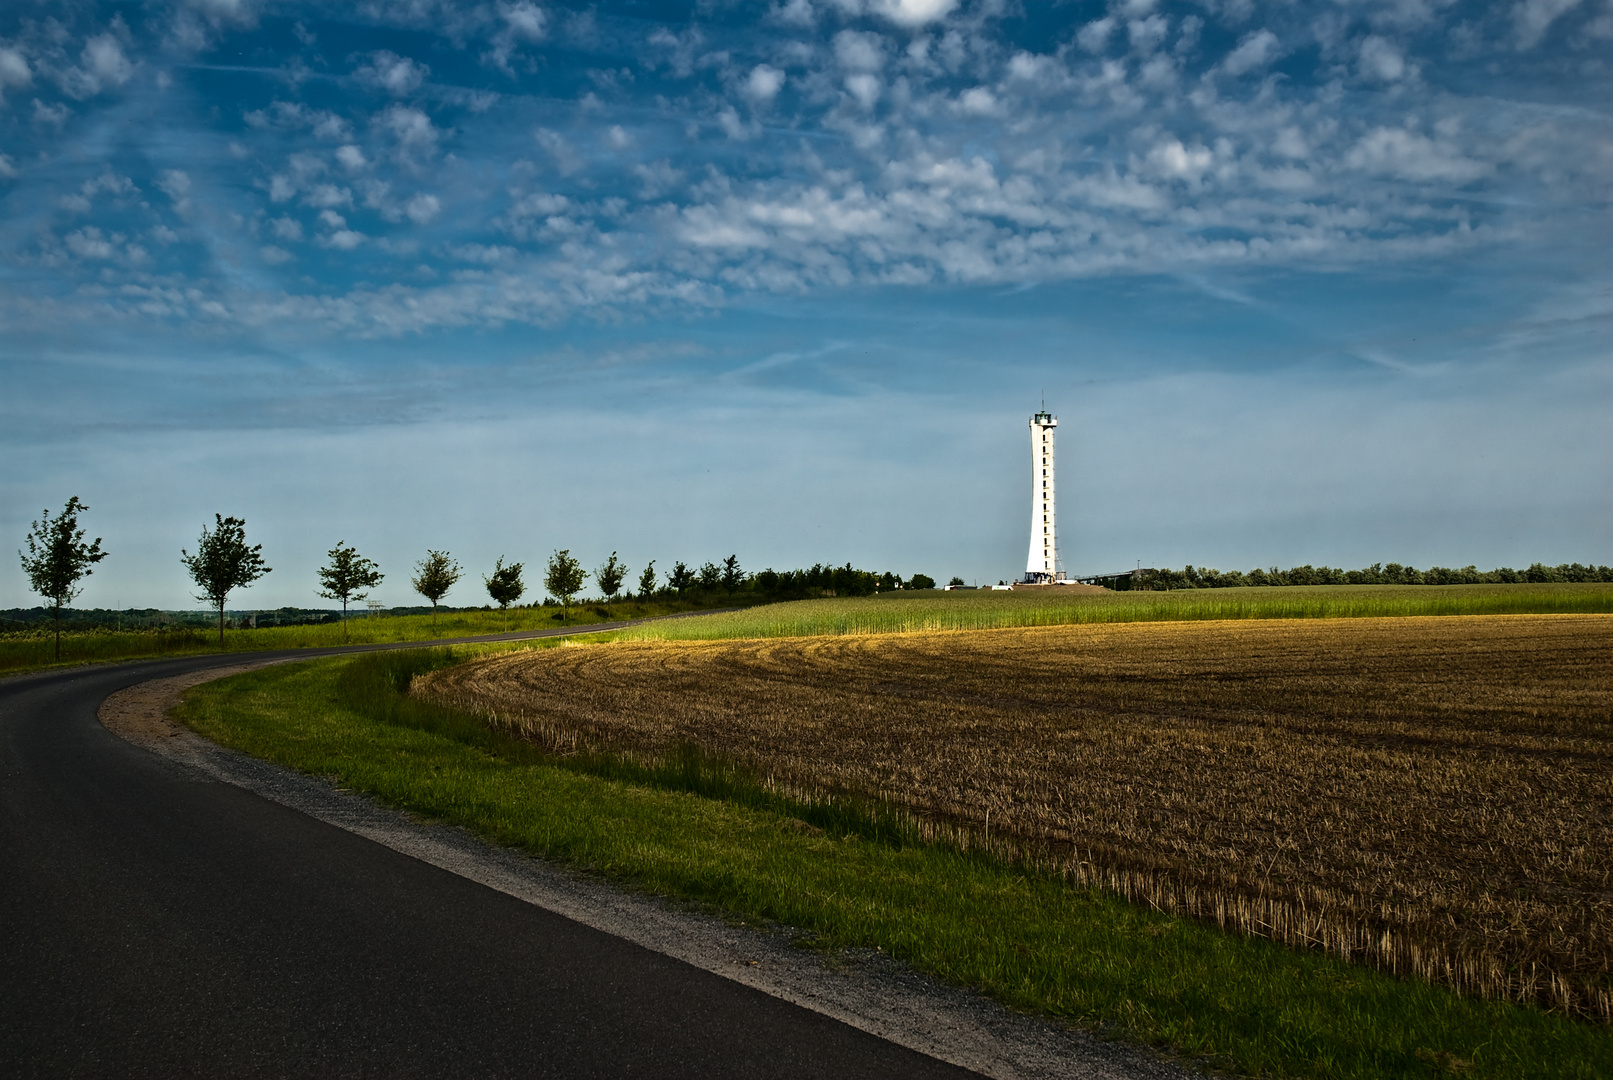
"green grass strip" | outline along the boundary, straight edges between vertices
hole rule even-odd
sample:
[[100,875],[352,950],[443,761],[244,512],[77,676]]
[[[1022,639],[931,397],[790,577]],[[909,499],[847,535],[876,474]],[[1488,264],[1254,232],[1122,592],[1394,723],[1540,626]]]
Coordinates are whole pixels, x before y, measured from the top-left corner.
[[1328,618],[1528,614],[1613,614],[1613,584],[1594,583],[1436,586],[1279,586],[1090,594],[1064,592],[1057,587],[1016,592],[891,592],[872,597],[809,600],[761,606],[737,612],[694,617],[625,630],[620,636],[636,640],[719,639],[967,630],[1100,623],[1199,620]]
[[997,859],[889,837],[868,839],[853,813],[844,828],[809,834],[791,821],[793,807],[747,805],[743,793],[681,790],[702,783],[699,765],[611,777],[606,764],[561,766],[446,710],[421,712],[386,697],[408,673],[445,662],[441,654],[389,669],[347,658],[269,668],[197,687],[179,713],[192,728],[218,742],[311,774],[329,776],[382,802],[475,831],[490,840],[601,874],[649,892],[712,904],[739,915],[802,927],[824,947],[875,946],[947,982],[976,988],[1013,1007],[1072,1020],[1249,1074],[1338,1078],[1473,1076],[1587,1078],[1613,1076],[1613,1032],[1529,1007],[1462,999],[1442,989],[1168,917]]

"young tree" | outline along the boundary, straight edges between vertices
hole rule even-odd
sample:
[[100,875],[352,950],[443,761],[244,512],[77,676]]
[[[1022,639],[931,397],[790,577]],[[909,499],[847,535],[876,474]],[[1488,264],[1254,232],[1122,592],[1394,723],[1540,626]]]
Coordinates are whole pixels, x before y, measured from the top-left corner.
[[651,560],[641,574],[638,583],[638,594],[641,599],[648,599],[654,592],[656,585],[656,575],[654,569],[654,560]]
[[31,523],[31,529],[26,538],[27,554],[19,550],[22,566],[29,579],[32,590],[52,602],[55,631],[55,659],[60,660],[61,609],[82,591],[79,581],[92,573],[91,566],[106,556],[99,537],[89,544],[84,543],[85,531],[78,526],[78,515],[89,509],[75,496],[70,497],[61,513],[53,520],[48,510],[43,510],[41,519]]
[[198,544],[198,552],[193,556],[183,549],[181,560],[202,592],[195,597],[217,607],[219,614],[220,644],[224,642],[224,611],[228,594],[236,588],[246,587],[272,570],[261,557],[261,544],[248,547],[246,542],[243,519],[222,517],[215,513],[216,527],[211,531],[204,525]]
[[499,606],[501,610],[506,609],[509,604],[519,599],[524,592],[524,584],[521,576],[525,564],[518,562],[505,566],[500,555],[491,575],[484,576],[484,583],[490,596]]
[[341,601],[343,606],[342,624],[344,642],[346,638],[345,625],[348,605],[351,600],[361,600],[367,597],[370,590],[379,585],[384,576],[374,562],[357,554],[356,549],[338,540],[338,545],[327,553],[331,561],[316,572],[323,587],[316,595]]
[[607,601],[613,599],[619,590],[627,572],[626,566],[617,559],[617,554],[613,551],[605,564],[595,571],[594,575],[603,595]]
[[554,552],[548,563],[545,579],[545,587],[550,595],[561,602],[563,607],[563,617],[569,617],[569,605],[573,596],[580,591],[585,581],[585,574],[578,560],[571,557],[568,548]]
[[434,634],[436,629],[436,611],[439,601],[462,578],[462,568],[445,552],[428,549],[427,557],[416,564],[416,574],[412,579],[411,583],[416,592],[428,599],[432,605],[432,625]]
[[718,567],[714,564],[708,561],[699,569],[699,584],[703,590],[710,590],[715,588],[721,583],[722,575]]
[[726,592],[731,595],[744,580],[744,576],[738,562],[736,554],[732,554],[723,561],[721,572],[721,583]]
[[667,582],[681,597],[686,589],[692,586],[695,581],[695,574],[682,561],[676,562]]

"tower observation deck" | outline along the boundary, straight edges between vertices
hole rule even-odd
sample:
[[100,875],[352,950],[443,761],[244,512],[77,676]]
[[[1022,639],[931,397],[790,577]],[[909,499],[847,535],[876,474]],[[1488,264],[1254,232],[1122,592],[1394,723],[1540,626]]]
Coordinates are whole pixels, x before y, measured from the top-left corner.
[[1024,582],[1047,584],[1064,579],[1064,574],[1058,553],[1056,519],[1055,449],[1056,417],[1046,412],[1037,412],[1030,420],[1032,460],[1033,493],[1029,550]]

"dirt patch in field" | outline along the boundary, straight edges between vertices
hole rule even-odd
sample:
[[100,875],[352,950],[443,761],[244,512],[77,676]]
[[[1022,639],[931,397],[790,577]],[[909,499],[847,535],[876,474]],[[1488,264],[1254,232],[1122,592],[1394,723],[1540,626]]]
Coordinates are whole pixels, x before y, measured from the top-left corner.
[[993,844],[1060,863],[1075,880],[1281,941],[1319,947],[1485,995],[1523,998],[1613,1018],[1613,617],[1564,615],[1133,624],[726,642],[626,642],[502,655],[434,674],[417,682],[418,695],[470,709],[563,753],[588,747],[656,758],[687,742],[740,762],[794,792],[860,792],[906,806],[938,834],[981,843],[989,820]]

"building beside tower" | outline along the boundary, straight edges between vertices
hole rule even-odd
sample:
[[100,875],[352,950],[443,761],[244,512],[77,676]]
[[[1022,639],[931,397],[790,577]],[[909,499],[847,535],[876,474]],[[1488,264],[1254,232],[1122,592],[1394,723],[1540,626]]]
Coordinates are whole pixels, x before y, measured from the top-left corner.
[[1055,444],[1057,418],[1048,412],[1038,412],[1030,419],[1033,489],[1030,542],[1024,582],[1028,584],[1049,584],[1064,580],[1064,573],[1058,554],[1056,515]]

